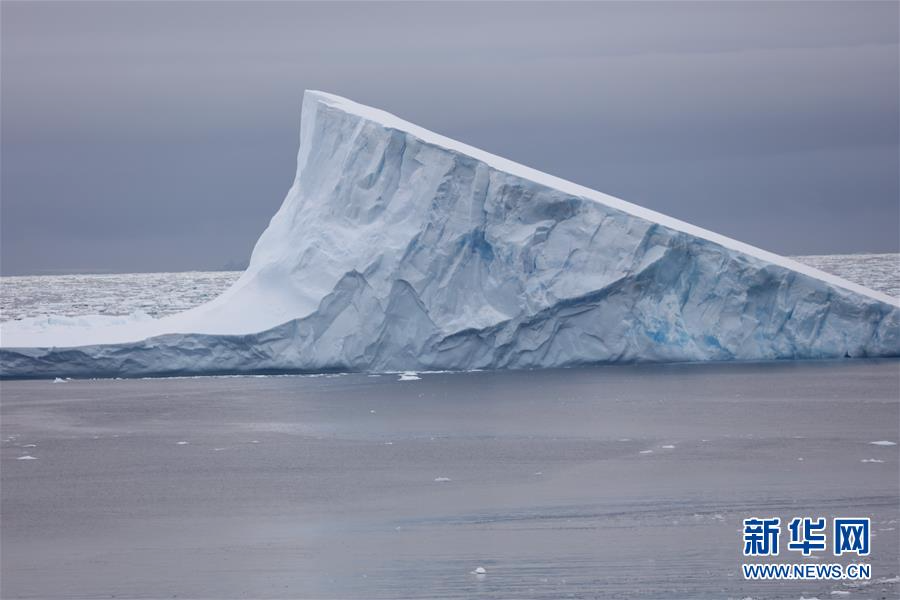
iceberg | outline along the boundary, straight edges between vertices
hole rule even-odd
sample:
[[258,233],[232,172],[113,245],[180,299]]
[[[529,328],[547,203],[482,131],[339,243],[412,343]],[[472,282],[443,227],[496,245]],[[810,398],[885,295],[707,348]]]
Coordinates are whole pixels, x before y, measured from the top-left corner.
[[0,323],[0,377],[76,377],[344,371],[413,371],[562,367],[597,363],[801,359],[900,356],[900,301],[788,259],[446,138],[382,111],[331,94],[307,90],[303,100],[297,174],[286,198],[255,246],[248,268],[231,288],[207,304],[165,318],[45,317]]

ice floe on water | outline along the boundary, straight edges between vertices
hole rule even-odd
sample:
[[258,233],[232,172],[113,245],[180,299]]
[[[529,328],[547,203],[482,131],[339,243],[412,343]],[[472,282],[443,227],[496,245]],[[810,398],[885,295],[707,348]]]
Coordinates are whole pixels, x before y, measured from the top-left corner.
[[17,460],[37,460],[37,457],[36,457],[29,455],[25,455],[17,458]]
[[879,459],[872,458],[869,458],[865,459],[861,459],[860,462],[863,463],[883,463],[886,461]]
[[399,374],[399,381],[407,381],[420,380],[421,378],[416,372],[412,371],[407,371]]
[[[296,178],[283,204],[257,242],[247,269],[227,292],[185,312],[154,318],[138,307],[131,317],[99,315],[29,317],[0,324],[0,376],[101,376],[318,371],[403,371],[400,381],[419,379],[413,371],[560,367],[603,362],[665,362],[896,356],[900,353],[900,305],[895,298],[800,263],[435,134],[383,111],[312,89],[304,95]],[[766,313],[765,319],[741,317]]]
[[179,441],[178,440],[177,445],[187,445],[190,443],[187,441]]
[[443,477],[436,477],[434,480],[434,482],[450,482],[451,480],[450,478],[441,476]]
[[895,446],[896,442],[885,440],[881,440],[877,441],[873,441],[869,443],[872,445],[883,446]]
[[675,449],[676,446],[674,445],[668,444],[670,445],[662,445],[661,448],[666,449]]

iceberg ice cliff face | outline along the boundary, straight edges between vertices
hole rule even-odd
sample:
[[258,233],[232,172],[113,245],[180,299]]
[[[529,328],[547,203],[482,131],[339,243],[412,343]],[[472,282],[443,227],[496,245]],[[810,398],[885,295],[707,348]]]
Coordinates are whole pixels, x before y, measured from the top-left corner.
[[605,362],[740,360],[900,356],[900,306],[895,299],[784,258],[450,140],[385,113],[335,96],[309,90],[304,96],[297,176],[284,202],[257,243],[247,270],[233,287],[212,302],[175,316],[130,322],[119,319],[29,319],[0,325],[0,375],[8,377],[102,376],[343,370],[409,370],[553,367]]

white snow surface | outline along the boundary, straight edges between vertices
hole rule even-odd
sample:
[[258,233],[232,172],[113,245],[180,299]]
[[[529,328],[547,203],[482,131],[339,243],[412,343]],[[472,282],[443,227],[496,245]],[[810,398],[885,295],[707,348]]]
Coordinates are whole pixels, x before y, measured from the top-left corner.
[[900,303],[887,295],[661,214],[535,170],[431,132],[382,111],[322,92],[308,91],[304,95],[297,176],[283,204],[255,246],[248,268],[226,292],[204,305],[164,318],[94,316],[29,318],[0,324],[0,376],[124,376],[201,373],[354,370],[410,371],[545,367],[620,361],[676,361],[893,356],[900,354]]

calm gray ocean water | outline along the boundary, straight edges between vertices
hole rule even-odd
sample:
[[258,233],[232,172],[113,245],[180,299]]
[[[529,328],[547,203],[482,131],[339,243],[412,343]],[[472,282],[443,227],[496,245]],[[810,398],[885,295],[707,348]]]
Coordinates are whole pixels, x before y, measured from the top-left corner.
[[[176,273],[161,273],[22,276],[0,278],[0,321],[38,316],[43,314],[73,316],[89,314],[125,315],[139,311],[157,317],[182,311],[215,298],[232,284],[239,276],[241,272],[180,272]],[[855,254],[847,255],[803,256],[794,258],[806,264],[896,297],[900,296],[900,254]]]
[[[2,523],[0,581],[2,598],[755,598],[897,598],[900,590],[898,446],[900,419],[898,361],[859,361],[599,367],[587,369],[422,375],[420,380],[400,381],[396,375],[294,376],[82,381],[3,381],[0,408]],[[872,518],[872,580],[865,582],[747,582],[742,577],[742,520],[749,516],[851,516]],[[821,552],[811,559],[787,550],[785,532],[778,561],[815,564],[848,561]],[[471,573],[480,565],[488,571],[482,578]]]

